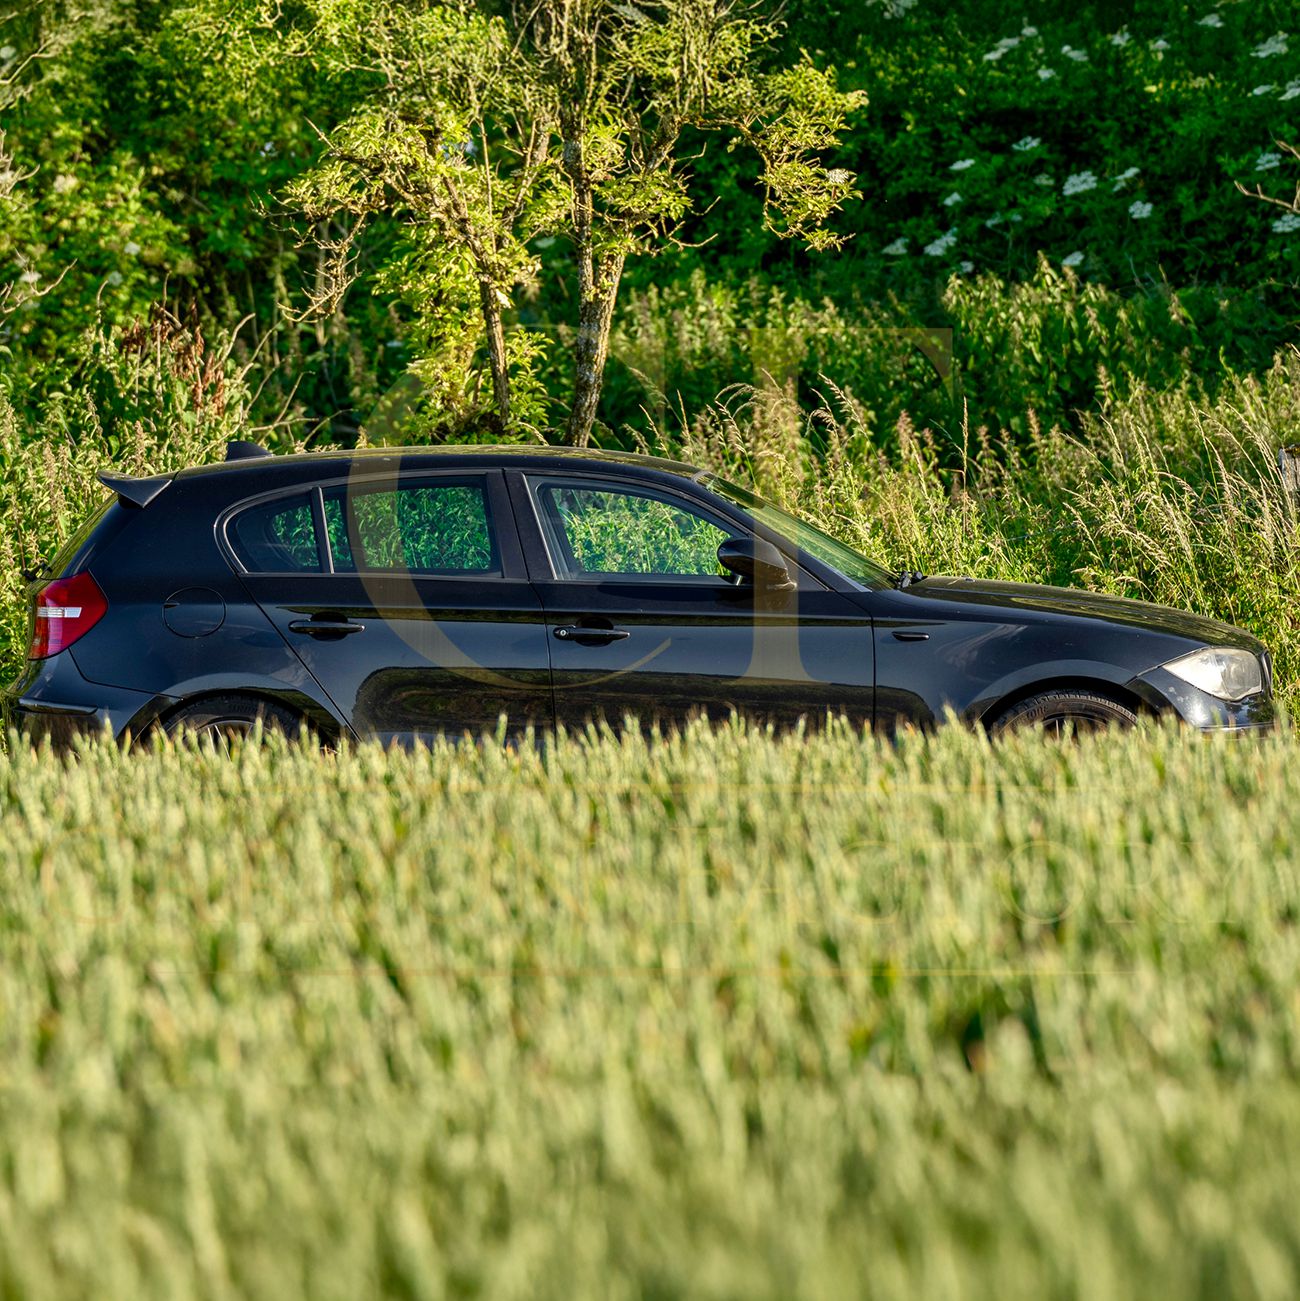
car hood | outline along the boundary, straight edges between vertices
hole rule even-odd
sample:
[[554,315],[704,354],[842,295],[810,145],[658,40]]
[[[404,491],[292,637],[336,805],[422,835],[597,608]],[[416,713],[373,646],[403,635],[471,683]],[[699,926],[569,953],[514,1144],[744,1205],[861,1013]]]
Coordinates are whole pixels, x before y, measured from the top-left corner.
[[1027,613],[1036,612],[1096,620],[1177,637],[1204,644],[1242,648],[1257,653],[1264,647],[1254,636],[1234,626],[1177,609],[1119,597],[1066,588],[975,579],[967,577],[932,576],[911,584],[905,591],[929,599],[979,605]]

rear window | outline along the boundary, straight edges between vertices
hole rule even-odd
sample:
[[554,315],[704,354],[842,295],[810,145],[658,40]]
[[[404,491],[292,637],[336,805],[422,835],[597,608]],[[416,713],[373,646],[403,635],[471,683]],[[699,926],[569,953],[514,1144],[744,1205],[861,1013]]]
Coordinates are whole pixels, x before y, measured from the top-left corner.
[[239,560],[250,573],[403,571],[429,575],[493,575],[501,570],[484,482],[439,480],[379,488],[349,485],[325,488],[322,497],[325,538],[318,538],[311,491],[248,508],[232,519],[227,535]]

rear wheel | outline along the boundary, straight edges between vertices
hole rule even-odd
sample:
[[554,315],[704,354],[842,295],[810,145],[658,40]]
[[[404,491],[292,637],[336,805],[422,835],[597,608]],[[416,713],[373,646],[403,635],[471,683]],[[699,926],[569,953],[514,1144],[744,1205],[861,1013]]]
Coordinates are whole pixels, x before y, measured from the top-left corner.
[[173,737],[183,733],[212,739],[215,744],[228,745],[232,740],[247,738],[260,722],[264,734],[278,732],[292,738],[298,736],[304,725],[300,716],[287,707],[250,696],[230,694],[205,698],[183,706],[164,723],[164,731]]
[[988,728],[990,735],[1001,736],[1015,731],[1038,730],[1059,735],[1071,724],[1076,733],[1101,731],[1113,727],[1125,729],[1133,727],[1139,719],[1132,709],[1104,695],[1084,690],[1053,690],[1039,693],[1020,702],[996,719]]

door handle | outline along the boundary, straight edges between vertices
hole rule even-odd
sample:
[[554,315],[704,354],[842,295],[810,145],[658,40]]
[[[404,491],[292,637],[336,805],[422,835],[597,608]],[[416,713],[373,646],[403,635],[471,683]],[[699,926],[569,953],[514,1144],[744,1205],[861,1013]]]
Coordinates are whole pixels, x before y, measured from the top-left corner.
[[626,629],[591,627],[580,625],[561,625],[554,628],[554,636],[561,640],[589,641],[607,643],[628,638],[630,634]]
[[291,621],[288,626],[291,632],[313,636],[326,636],[337,637],[359,632],[365,629],[365,624],[344,619],[306,619]]
[[917,642],[929,639],[929,633],[923,632],[895,630],[893,633],[894,638],[900,641],[909,642]]

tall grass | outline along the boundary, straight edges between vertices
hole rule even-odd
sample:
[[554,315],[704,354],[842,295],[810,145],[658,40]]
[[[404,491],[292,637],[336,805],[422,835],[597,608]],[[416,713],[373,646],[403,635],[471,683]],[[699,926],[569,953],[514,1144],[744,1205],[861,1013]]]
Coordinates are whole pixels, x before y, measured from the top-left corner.
[[[1188,608],[1246,626],[1274,649],[1281,693],[1291,695],[1300,665],[1300,633],[1295,595],[1300,566],[1296,498],[1284,486],[1275,461],[1278,446],[1300,441],[1300,351],[1289,349],[1264,376],[1226,378],[1211,401],[1191,381],[1163,391],[1138,385],[1083,418],[1079,434],[1037,427],[1031,411],[1028,445],[993,439],[982,429],[965,427],[956,447],[904,418],[883,440],[874,418],[851,390],[826,384],[820,405],[801,408],[789,386],[739,387],[652,446],[757,485],[888,566],[1081,586]],[[93,477],[104,468],[146,474],[218,458],[227,439],[247,434],[248,393],[221,351],[167,317],[144,329],[93,336],[76,391],[51,403],[39,429],[23,425],[0,389],[0,677],[18,671],[25,617],[19,568],[49,556],[105,495]]]
[[1027,448],[990,439],[985,430],[965,428],[960,447],[943,446],[904,418],[891,434],[888,451],[878,444],[872,420],[851,392],[828,384],[820,406],[802,410],[787,387],[741,388],[694,420],[681,438],[657,444],[734,477],[748,480],[890,567],[1082,586],[1197,611],[1250,628],[1275,650],[1282,693],[1290,693],[1300,665],[1300,609],[1296,597],[1300,566],[1299,502],[1283,481],[1276,460],[1279,446],[1300,440],[1300,350],[1290,349],[1261,377],[1232,377],[1211,402],[1189,381],[1175,390],[1141,388],[1084,417],[1078,435],[1035,426]]
[[1064,747],[1027,740],[996,746],[958,729],[889,747],[844,731],[778,740],[737,727],[664,741],[593,736],[511,751],[491,746],[422,752],[162,749],[146,754],[93,745],[64,762],[20,748],[0,759],[0,1082],[0,1270],[10,1297],[676,1296],[1083,1297],[1293,1297],[1300,1280],[1300,1119],[1299,764],[1289,736],[1241,745],[1163,731]]

